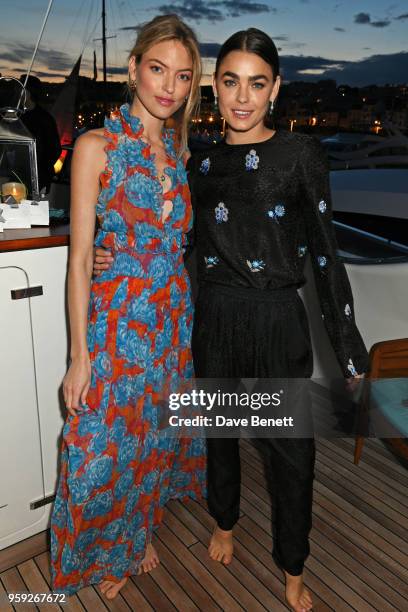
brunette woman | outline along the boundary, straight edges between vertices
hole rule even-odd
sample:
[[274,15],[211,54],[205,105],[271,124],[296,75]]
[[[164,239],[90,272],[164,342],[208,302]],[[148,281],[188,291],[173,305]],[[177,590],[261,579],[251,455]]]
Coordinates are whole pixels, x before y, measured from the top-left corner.
[[[336,256],[337,247],[333,224],[327,157],[321,145],[314,137],[268,127],[280,86],[278,53],[272,40],[263,32],[253,28],[233,34],[222,46],[217,59],[214,80],[214,93],[221,114],[229,126],[224,142],[194,156],[189,162],[189,181],[195,213],[195,239],[197,251],[199,292],[195,307],[193,334],[193,352],[195,373],[198,378],[308,378],[312,375],[313,361],[308,321],[304,305],[297,291],[305,282],[303,274],[306,253],[310,253],[324,321],[344,377],[358,377],[367,369],[367,352],[355,323],[352,292],[344,266]],[[303,567],[309,552],[308,536],[311,526],[315,447],[313,438],[276,438],[268,438],[272,470],[274,517],[274,558],[286,577],[286,599],[294,611],[311,610],[311,596],[303,584]],[[233,551],[232,529],[239,517],[240,483],[240,464],[238,440],[208,438],[208,506],[217,524],[209,548],[211,558],[230,563]]]

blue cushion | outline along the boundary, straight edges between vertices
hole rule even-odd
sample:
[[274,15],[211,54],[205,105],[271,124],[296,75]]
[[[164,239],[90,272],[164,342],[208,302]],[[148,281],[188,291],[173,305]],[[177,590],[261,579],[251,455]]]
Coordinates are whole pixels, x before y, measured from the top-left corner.
[[[377,423],[376,434],[380,437],[408,437],[408,378],[389,378],[385,379],[376,379],[371,382],[370,397],[370,421]],[[391,429],[387,428],[381,420],[376,418],[380,416],[391,425]],[[392,429],[395,430],[393,434]]]

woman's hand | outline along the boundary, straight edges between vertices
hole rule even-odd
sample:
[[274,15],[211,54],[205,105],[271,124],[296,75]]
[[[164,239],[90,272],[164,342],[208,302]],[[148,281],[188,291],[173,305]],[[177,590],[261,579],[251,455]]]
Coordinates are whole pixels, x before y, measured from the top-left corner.
[[102,248],[101,247],[97,247],[94,252],[93,275],[98,276],[103,271],[109,269],[113,261],[113,258],[110,251]]
[[91,379],[91,368],[89,355],[86,356],[72,359],[71,364],[63,381],[63,394],[65,403],[69,414],[75,417],[80,404],[85,404],[90,385]]
[[365,374],[363,373],[350,378],[346,378],[346,382],[347,390],[350,392],[354,392],[358,387],[360,383],[360,380],[364,378]]

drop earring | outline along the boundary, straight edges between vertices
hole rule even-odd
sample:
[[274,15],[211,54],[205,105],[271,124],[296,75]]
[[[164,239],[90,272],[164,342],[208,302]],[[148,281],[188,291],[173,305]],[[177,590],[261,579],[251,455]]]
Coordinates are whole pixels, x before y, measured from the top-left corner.
[[129,82],[128,82],[130,90],[134,92],[136,89],[136,80],[129,77]]
[[269,103],[268,114],[268,116],[272,116],[274,107],[274,102],[272,99]]
[[213,109],[214,113],[217,113],[218,111],[218,100],[217,96],[214,96]]

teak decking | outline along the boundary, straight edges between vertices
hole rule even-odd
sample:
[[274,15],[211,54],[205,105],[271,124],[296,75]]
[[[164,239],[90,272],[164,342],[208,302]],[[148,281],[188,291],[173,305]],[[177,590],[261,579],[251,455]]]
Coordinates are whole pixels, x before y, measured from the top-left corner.
[[[378,440],[367,440],[360,465],[353,466],[354,441],[350,439],[317,440],[316,479],[314,489],[314,524],[311,536],[311,553],[305,570],[306,584],[313,593],[316,611],[394,612],[407,609],[408,593],[408,472]],[[114,601],[105,599],[96,587],[85,588],[62,605],[46,604],[38,606],[40,610],[92,611],[155,611],[159,612],[201,610],[255,611],[266,610],[277,612],[286,610],[282,577],[271,558],[270,502],[260,453],[251,442],[242,440],[241,447],[243,474],[241,506],[242,514],[236,530],[235,559],[228,568],[208,559],[206,549],[213,524],[204,503],[190,502],[184,505],[179,502],[171,502],[155,541],[161,560],[160,566],[150,574],[131,578]],[[6,592],[25,592],[42,593],[49,590],[49,570],[46,531],[0,552],[0,612],[13,610],[7,603]],[[34,604],[15,605],[15,610],[36,610]]]

